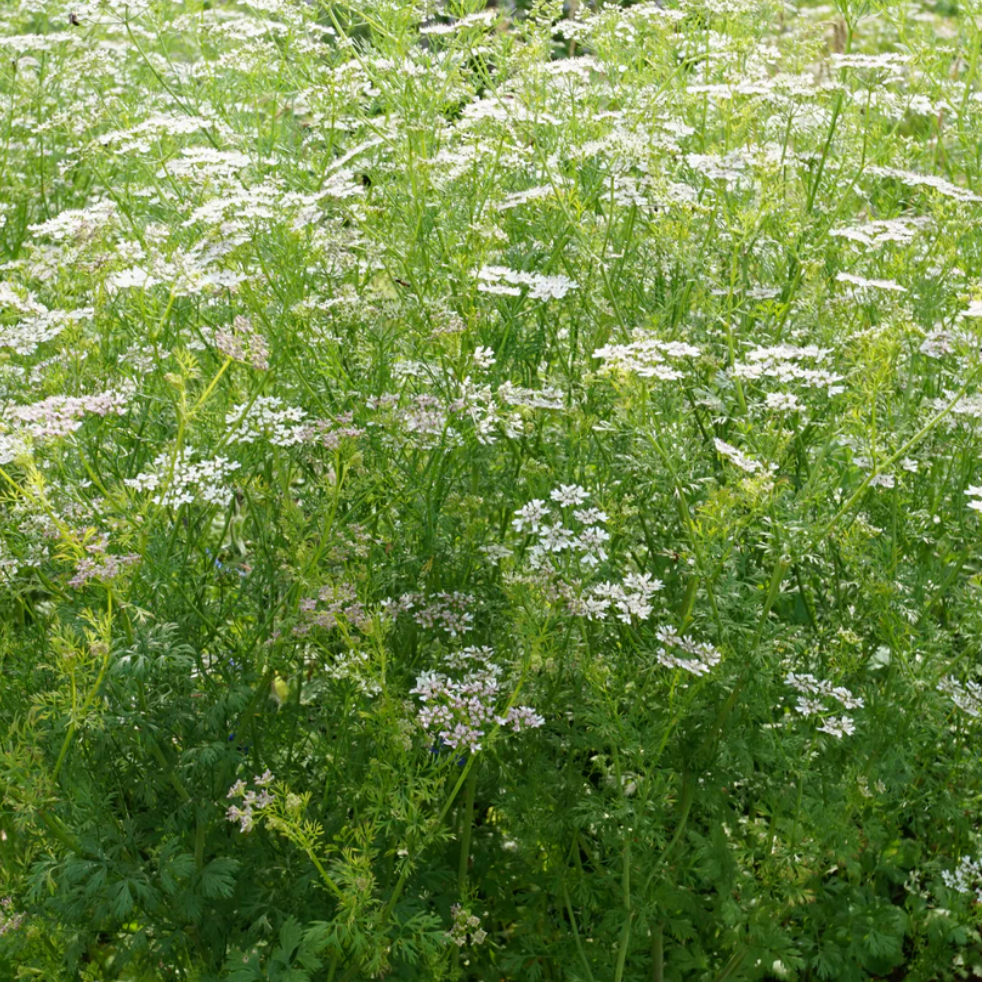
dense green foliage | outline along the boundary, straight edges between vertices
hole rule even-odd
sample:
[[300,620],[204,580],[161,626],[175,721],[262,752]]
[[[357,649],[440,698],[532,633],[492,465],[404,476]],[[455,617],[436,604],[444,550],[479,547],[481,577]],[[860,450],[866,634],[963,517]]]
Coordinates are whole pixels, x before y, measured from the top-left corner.
[[821,8],[754,0],[669,0],[630,7],[484,7],[483,0],[426,1],[9,0],[0,22],[0,979],[351,982],[358,979],[611,982],[977,978],[982,963],[979,720],[982,715],[982,387],[982,11],[974,6],[843,2]]

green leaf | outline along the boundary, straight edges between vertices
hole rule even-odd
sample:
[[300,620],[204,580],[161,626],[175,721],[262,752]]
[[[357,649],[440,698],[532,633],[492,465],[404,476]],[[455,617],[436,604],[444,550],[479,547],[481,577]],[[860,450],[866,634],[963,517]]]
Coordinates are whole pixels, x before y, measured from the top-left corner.
[[301,943],[304,935],[303,929],[299,921],[291,915],[282,925],[279,934],[280,947],[277,955],[282,957],[285,963],[289,963],[294,953]]
[[112,914],[114,918],[121,920],[127,916],[133,908],[133,898],[129,882],[123,881],[113,885],[110,889],[109,894]]
[[234,873],[238,867],[238,861],[228,857],[219,857],[204,867],[200,875],[201,892],[206,898],[213,899],[221,898],[226,899],[232,895],[235,883]]

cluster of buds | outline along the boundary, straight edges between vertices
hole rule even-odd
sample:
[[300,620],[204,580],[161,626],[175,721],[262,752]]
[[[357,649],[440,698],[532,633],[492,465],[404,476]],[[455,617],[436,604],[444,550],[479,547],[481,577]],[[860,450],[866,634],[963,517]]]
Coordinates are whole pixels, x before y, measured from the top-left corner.
[[246,833],[253,829],[255,821],[256,813],[261,812],[274,802],[275,794],[266,788],[275,780],[273,774],[267,769],[263,775],[254,777],[253,782],[259,790],[247,790],[245,780],[238,780],[228,791],[227,798],[243,798],[242,807],[231,805],[226,812],[226,820],[239,823],[241,833]]
[[479,945],[484,942],[487,937],[487,932],[480,928],[480,919],[476,916],[471,914],[460,904],[455,904],[450,908],[453,920],[451,929],[447,934],[448,939],[461,948],[468,944],[473,945]]
[[23,922],[25,915],[22,913],[15,913],[13,907],[13,900],[9,897],[0,898],[0,937],[19,928]]

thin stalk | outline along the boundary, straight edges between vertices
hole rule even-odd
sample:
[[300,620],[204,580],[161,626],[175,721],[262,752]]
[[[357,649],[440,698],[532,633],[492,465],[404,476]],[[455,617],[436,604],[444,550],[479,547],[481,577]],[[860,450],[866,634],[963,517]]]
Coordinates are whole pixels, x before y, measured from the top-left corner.
[[573,933],[575,944],[589,982],[593,982],[593,976],[591,968],[583,947],[578,928],[567,885],[563,880],[563,896]]
[[474,805],[477,773],[476,768],[472,768],[467,780],[462,818],[463,827],[462,831],[458,871],[458,893],[462,897],[466,889],[467,884],[470,848],[472,833]]
[[875,466],[829,522],[819,530],[816,540],[820,541],[827,538],[838,523],[848,512],[869,487],[873,480],[889,468],[897,461],[907,455],[908,451],[924,439],[943,420],[949,415],[982,373],[982,366],[978,366],[972,373],[951,400],[893,454],[880,465]]
[[[111,636],[107,636],[103,640],[105,647],[105,653],[95,682],[79,709],[75,713],[74,698],[73,692],[73,708],[72,719],[65,737],[51,777],[52,783],[56,782],[66,757],[77,728],[77,720],[79,716],[83,716],[98,694],[108,668],[111,656]],[[107,608],[106,623],[111,626],[112,616],[112,591],[110,588],[107,592]],[[109,628],[106,634],[112,634]]]
[[629,833],[625,838],[623,856],[623,867],[621,891],[623,904],[625,909],[625,918],[622,930],[614,978],[614,982],[622,982],[625,968],[627,955],[630,944],[633,913],[631,898],[631,839]]
[[[457,882],[458,897],[462,902],[466,894],[471,837],[472,832],[477,770],[472,767],[467,780],[461,818],[462,825],[460,851]],[[452,965],[455,971],[459,966],[460,947],[454,946],[451,957]]]

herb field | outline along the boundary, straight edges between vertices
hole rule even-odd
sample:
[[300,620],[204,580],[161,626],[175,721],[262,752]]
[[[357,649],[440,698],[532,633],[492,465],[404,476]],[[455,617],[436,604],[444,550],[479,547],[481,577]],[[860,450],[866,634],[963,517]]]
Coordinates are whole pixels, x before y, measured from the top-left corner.
[[982,979],[982,5],[968,3],[661,0],[622,7],[535,0],[530,7],[402,0],[8,0],[0,6],[0,982],[362,982],[848,982]]

